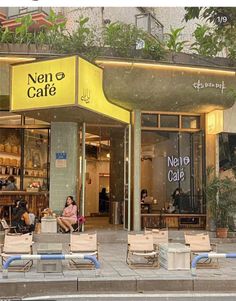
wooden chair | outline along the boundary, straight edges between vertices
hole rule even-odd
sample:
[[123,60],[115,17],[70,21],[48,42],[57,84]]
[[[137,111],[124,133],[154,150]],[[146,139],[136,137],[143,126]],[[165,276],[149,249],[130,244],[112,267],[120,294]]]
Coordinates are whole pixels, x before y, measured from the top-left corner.
[[[191,233],[185,232],[184,234],[185,240],[185,244],[190,247],[191,255],[191,259],[197,255],[201,253],[206,253],[217,252],[217,245],[215,244],[210,243],[209,233]],[[219,266],[218,259],[213,260],[209,259],[204,259],[198,263],[197,266],[199,268],[218,268]]]
[[17,228],[13,226],[9,226],[7,222],[3,217],[0,221],[2,227],[5,232],[5,234],[13,233],[17,233],[16,229]]
[[153,242],[153,236],[151,233],[145,234],[134,234],[128,233],[128,240],[127,253],[126,260],[127,264],[131,267],[159,267],[158,255],[158,251],[155,248],[155,246]]
[[[97,234],[96,232],[94,233],[87,233],[71,234],[70,237],[70,245],[69,243],[70,250],[70,254],[76,253],[90,255],[94,255],[98,260],[98,247],[97,238]],[[70,259],[69,264],[72,269],[81,268],[94,268],[94,266],[92,263],[84,262],[83,260],[77,259]]]
[[[29,233],[25,234],[7,235],[5,235],[3,246],[2,244],[1,246],[1,256],[2,266],[6,260],[11,256],[15,255],[32,254],[33,254],[32,247],[33,242],[32,239],[33,236]],[[33,260],[24,260],[20,261],[16,261],[16,262],[11,264],[9,268],[9,270],[16,271],[24,271],[22,272],[29,271],[29,270],[33,263]]]

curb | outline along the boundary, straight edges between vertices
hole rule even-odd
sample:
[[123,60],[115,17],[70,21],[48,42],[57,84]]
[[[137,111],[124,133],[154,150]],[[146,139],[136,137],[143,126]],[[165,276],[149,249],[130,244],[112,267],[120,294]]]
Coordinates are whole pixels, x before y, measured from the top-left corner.
[[137,279],[133,278],[123,279],[112,279],[106,278],[92,279],[85,279],[71,278],[66,280],[62,279],[55,280],[46,279],[38,281],[30,280],[20,281],[12,280],[5,282],[0,282],[1,297],[26,297],[62,294],[94,293],[123,292],[135,293],[140,292],[169,292],[173,291],[184,292],[214,292],[218,291],[236,292],[236,279],[201,279],[197,278],[187,279]]

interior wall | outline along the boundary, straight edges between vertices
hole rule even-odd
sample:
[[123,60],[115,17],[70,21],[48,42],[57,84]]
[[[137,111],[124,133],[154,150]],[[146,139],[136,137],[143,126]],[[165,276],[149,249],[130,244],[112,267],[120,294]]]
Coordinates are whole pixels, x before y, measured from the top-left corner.
[[108,174],[110,170],[109,169],[109,161],[93,160],[87,160],[86,179],[86,183],[85,204],[85,215],[88,216],[92,213],[98,213],[99,211],[99,175],[100,173],[104,173]]

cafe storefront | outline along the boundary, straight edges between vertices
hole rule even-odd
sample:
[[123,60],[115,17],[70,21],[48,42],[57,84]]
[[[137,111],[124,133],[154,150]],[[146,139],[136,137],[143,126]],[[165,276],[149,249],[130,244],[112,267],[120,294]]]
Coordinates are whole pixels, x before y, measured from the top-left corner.
[[[49,206],[57,210],[61,209],[67,195],[74,195],[79,201],[82,214],[91,214],[90,194],[94,189],[86,190],[97,180],[91,176],[94,171],[88,172],[88,159],[86,151],[88,129],[99,137],[100,129],[109,129],[109,171],[100,174],[109,176],[111,201],[120,203],[120,215],[125,229],[139,230],[144,227],[155,227],[166,226],[175,228],[188,227],[206,228],[206,204],[203,190],[205,179],[205,168],[210,164],[215,164],[215,135],[208,132],[208,113],[232,107],[234,100],[228,92],[235,82],[235,72],[228,70],[136,62],[125,62],[114,60],[97,60],[98,67],[77,56],[67,57],[12,66],[11,111],[29,118],[39,119],[50,124],[50,167]],[[171,212],[172,195],[175,188],[181,188],[185,196],[176,210]],[[152,197],[148,211],[140,206],[140,191],[147,188],[148,195]],[[100,150],[102,144],[100,138]]]

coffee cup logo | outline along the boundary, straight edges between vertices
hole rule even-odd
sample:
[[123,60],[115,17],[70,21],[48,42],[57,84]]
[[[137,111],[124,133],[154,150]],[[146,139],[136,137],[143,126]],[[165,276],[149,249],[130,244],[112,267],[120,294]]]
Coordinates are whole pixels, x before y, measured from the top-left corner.
[[65,78],[65,76],[64,72],[58,72],[58,74],[57,72],[55,76],[57,80],[63,80],[61,79]]

